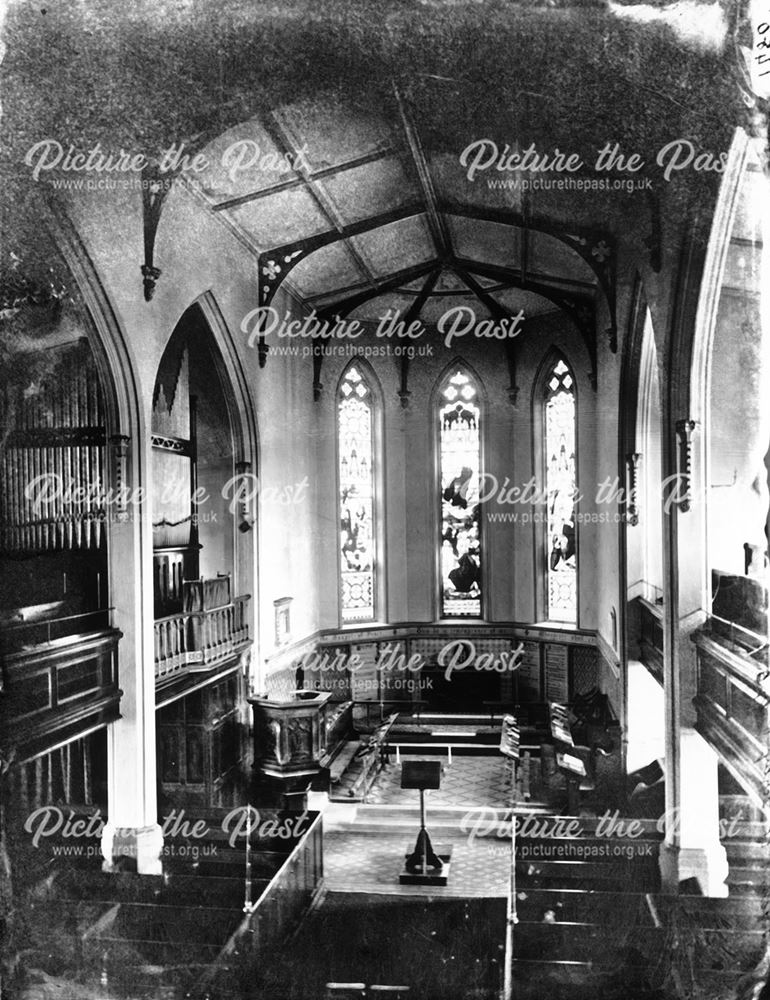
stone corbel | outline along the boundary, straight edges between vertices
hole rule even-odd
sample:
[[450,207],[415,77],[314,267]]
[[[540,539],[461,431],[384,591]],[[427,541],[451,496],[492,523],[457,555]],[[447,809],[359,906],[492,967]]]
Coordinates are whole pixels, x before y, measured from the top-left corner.
[[150,164],[142,172],[142,194],[144,245],[145,260],[141,267],[145,302],[150,302],[153,298],[157,281],[162,271],[154,264],[154,252],[156,236],[164,201],[169,191],[173,175],[163,176],[157,164]]
[[507,391],[509,402],[513,408],[517,407],[519,392],[519,387],[517,384],[517,356],[516,347],[512,341],[508,340],[506,343],[506,357],[509,379],[509,385]]
[[678,485],[676,505],[681,512],[687,512],[690,508],[692,499],[691,494],[692,441],[697,422],[691,419],[677,420],[676,431],[679,445],[678,458]]
[[[250,491],[246,489],[246,482],[238,485],[237,502],[237,513],[239,525],[239,530],[244,531],[250,527],[249,516],[249,503]],[[251,463],[247,461],[240,461],[235,464],[236,476],[240,479],[246,480],[251,471]]]
[[626,522],[632,526],[636,526],[639,522],[638,486],[639,470],[642,457],[641,453],[628,453],[626,456],[627,472],[626,497]]
[[130,438],[125,435],[116,434],[110,437],[112,464],[112,470],[114,489],[114,504],[113,513],[116,520],[123,522],[128,521],[127,470]]

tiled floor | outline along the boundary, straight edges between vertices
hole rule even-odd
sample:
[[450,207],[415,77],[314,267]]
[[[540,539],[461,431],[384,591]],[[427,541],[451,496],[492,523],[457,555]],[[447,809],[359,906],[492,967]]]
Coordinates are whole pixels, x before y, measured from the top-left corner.
[[382,835],[341,832],[327,834],[324,839],[324,870],[326,886],[330,891],[432,896],[437,897],[501,897],[506,895],[510,870],[509,841],[497,840],[493,843],[480,840],[472,844],[462,835],[444,839],[432,838],[434,850],[449,842],[453,848],[448,884],[444,886],[401,885],[398,879],[404,863],[404,856],[414,849],[417,832],[417,825],[413,835],[392,834]]
[[[344,820],[324,836],[324,864],[326,885],[329,890],[444,897],[497,897],[506,895],[510,869],[509,840],[490,837],[480,838],[474,842],[456,828],[451,832],[431,832],[431,811],[445,807],[494,808],[503,812],[510,801],[509,770],[501,757],[455,757],[449,766],[446,757],[426,757],[409,756],[409,760],[442,760],[441,788],[426,793],[427,827],[435,849],[451,844],[452,858],[447,886],[402,886],[398,879],[406,854],[414,850],[419,824],[419,791],[400,788],[401,768],[394,760],[379,776],[367,798],[368,805],[403,806],[414,814],[414,830],[408,833],[358,832],[354,819],[346,829]],[[367,822],[372,823],[372,810],[367,808]]]
[[[410,760],[438,760],[442,762],[441,788],[427,793],[426,806],[481,806],[506,807],[510,801],[510,769],[502,757],[463,757],[455,755],[452,764],[448,765],[446,756],[436,757],[426,756],[401,757]],[[419,801],[419,792],[400,788],[401,768],[392,756],[390,765],[381,772],[367,797],[367,802],[371,804],[398,805],[417,805]]]

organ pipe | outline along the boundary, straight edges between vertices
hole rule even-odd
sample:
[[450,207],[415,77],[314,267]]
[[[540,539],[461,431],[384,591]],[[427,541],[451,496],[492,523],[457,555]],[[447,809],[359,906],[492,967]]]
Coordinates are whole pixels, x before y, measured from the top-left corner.
[[25,376],[8,384],[0,400],[0,425],[7,428],[0,465],[3,475],[0,491],[0,548],[7,552],[25,552],[99,548],[103,538],[103,523],[106,516],[104,471],[105,411],[95,363],[87,340],[53,349],[36,354],[24,368]]

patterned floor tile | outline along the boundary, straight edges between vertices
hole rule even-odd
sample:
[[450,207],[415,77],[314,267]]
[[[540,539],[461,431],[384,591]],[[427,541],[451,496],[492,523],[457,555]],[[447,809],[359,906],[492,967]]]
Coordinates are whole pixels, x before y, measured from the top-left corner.
[[[453,757],[452,765],[448,764],[446,756],[410,756],[408,760],[437,760],[442,762],[441,788],[427,793],[426,806],[482,806],[505,807],[510,801],[510,769],[503,757]],[[411,806],[418,802],[418,793],[413,790],[401,789],[401,768],[392,757],[391,763],[381,772],[367,797],[367,803],[374,804]]]
[[406,855],[414,849],[417,832],[416,827],[414,836],[357,834],[351,832],[327,834],[324,839],[324,871],[326,887],[331,891],[431,896],[436,897],[505,897],[511,868],[507,841],[471,844],[461,835],[450,839],[434,840],[434,850],[448,844],[453,847],[448,886],[401,885],[398,880]]

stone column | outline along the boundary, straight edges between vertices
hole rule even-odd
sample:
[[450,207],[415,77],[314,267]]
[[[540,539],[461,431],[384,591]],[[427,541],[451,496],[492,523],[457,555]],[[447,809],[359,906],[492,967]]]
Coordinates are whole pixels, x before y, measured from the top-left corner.
[[[136,441],[112,439],[113,485],[120,481],[129,486],[129,500],[124,509],[119,503],[110,508],[110,598],[114,611],[114,624],[123,634],[119,644],[119,685],[123,692],[120,705],[121,718],[109,727],[107,736],[108,758],[108,820],[103,831],[101,844],[105,870],[112,870],[121,857],[136,861],[136,870],[142,874],[160,874],[163,838],[157,815],[157,777],[156,772],[153,580],[151,506],[149,499],[149,447],[139,448]],[[140,484],[144,487],[143,496],[137,496]]]
[[692,700],[697,690],[697,657],[691,634],[704,623],[709,602],[706,568],[706,495],[704,443],[699,425],[688,418],[676,422],[672,428],[666,462],[668,486],[664,488],[663,506],[665,553],[664,622],[664,681],[666,753],[666,791],[665,838],[660,855],[661,877],[665,891],[677,892],[681,882],[695,876],[705,895],[726,896],[727,861],[725,851],[719,841],[718,756],[695,730],[696,715]]
[[677,814],[667,814],[666,841],[661,850],[661,870],[664,886],[673,888],[686,879],[696,878],[704,895],[714,897],[725,897],[729,894],[726,882],[728,871],[726,852],[719,838],[718,758],[715,752],[697,732],[688,728],[680,730],[680,797]]

